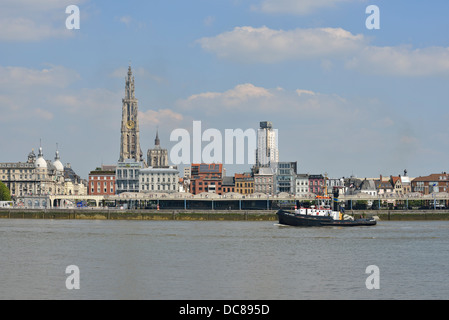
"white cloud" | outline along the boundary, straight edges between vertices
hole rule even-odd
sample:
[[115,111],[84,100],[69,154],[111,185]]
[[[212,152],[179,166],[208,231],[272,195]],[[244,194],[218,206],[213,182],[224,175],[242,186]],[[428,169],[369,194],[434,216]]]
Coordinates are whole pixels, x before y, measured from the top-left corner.
[[173,111],[169,109],[161,109],[157,111],[153,110],[148,110],[144,112],[140,111],[139,114],[139,124],[147,126],[155,126],[163,124],[169,127],[179,123],[185,119],[182,114]]
[[68,16],[65,11],[65,8],[70,5],[79,5],[88,0],[45,0],[41,1],[25,0],[3,0],[0,12],[0,41],[15,42],[34,42],[52,38],[57,38],[70,37],[75,34],[66,29],[65,21]]
[[0,66],[0,84],[3,88],[7,88],[8,90],[17,89],[22,89],[26,87],[33,86],[41,87],[44,86],[52,86],[60,88],[66,87],[75,81],[79,80],[80,76],[76,71],[60,66],[49,65],[48,67],[41,69],[34,69],[22,67],[16,67],[10,66],[6,67]]
[[122,94],[118,92],[111,92],[110,90],[101,88],[91,89],[85,88],[76,91],[70,90],[66,93],[53,95],[47,99],[51,106],[57,106],[58,110],[60,110],[70,114],[81,115],[95,115],[108,113],[112,106],[117,105],[118,107],[121,103]]
[[224,105],[229,107],[238,106],[238,105],[246,102],[251,99],[265,98],[269,98],[273,96],[266,88],[257,87],[252,84],[247,83],[245,84],[238,85],[234,88],[222,93],[216,92],[210,92],[192,95],[186,100],[191,103],[195,101],[205,101],[215,99],[221,100]]
[[449,48],[441,47],[434,47],[415,49],[405,46],[398,46],[382,47],[369,44],[367,39],[361,34],[355,35],[350,32],[340,28],[322,28],[298,29],[286,31],[282,30],[274,30],[267,27],[255,28],[247,26],[235,28],[231,31],[222,33],[216,36],[203,38],[197,41],[205,51],[211,52],[219,58],[244,63],[276,63],[286,61],[300,61],[321,60],[322,69],[329,72],[338,60],[347,68],[357,70],[363,73],[394,76],[423,76],[449,74]]
[[263,0],[260,5],[256,6],[252,6],[254,10],[259,10],[268,13],[281,13],[303,15],[309,14],[315,12],[319,9],[334,7],[340,3],[351,2],[360,2],[360,0]]
[[65,91],[69,86],[80,78],[79,74],[73,70],[60,66],[55,66],[51,65],[45,68],[38,69],[10,66],[4,67],[0,65],[0,110],[4,111],[1,118],[1,121],[34,120],[35,118],[45,120],[52,120],[60,105],[54,105],[49,101],[60,92]]
[[116,18],[116,20],[125,25],[127,26],[125,27],[132,27],[135,29],[141,29],[146,27],[146,22],[138,21],[136,21],[133,17],[129,15],[124,15],[126,16],[123,16]]
[[266,27],[255,28],[248,26],[234,28],[231,32],[225,32],[214,37],[208,37],[197,40],[204,50],[214,53],[220,58],[228,59],[247,63],[256,62],[270,63],[288,60],[299,60],[341,55],[349,53],[359,49],[363,46],[365,41],[363,35],[354,35],[344,29],[338,28],[323,28],[297,29],[288,31],[280,30],[274,30]]
[[356,56],[346,62],[348,68],[359,70],[365,73],[401,76],[425,76],[443,74],[449,74],[449,48],[438,47],[434,47],[419,49],[413,49],[409,47],[382,47],[368,46]]
[[41,0],[37,1],[33,0],[2,0],[2,10],[9,13],[14,12],[19,12],[23,13],[30,12],[34,13],[57,9],[64,8],[71,4],[78,5],[86,0]]
[[274,109],[277,102],[272,99],[275,98],[275,93],[281,91],[278,89],[266,89],[249,83],[237,85],[233,88],[223,92],[206,92],[192,95],[186,99],[181,99],[176,102],[176,105],[179,109],[201,114],[202,117],[207,116],[223,114],[228,114],[236,112],[240,112],[242,115],[249,110],[257,110],[262,113],[267,112]]
[[[400,129],[404,121],[392,113],[376,99],[345,98],[339,95],[322,93],[312,88],[304,89],[267,88],[246,83],[234,87],[228,90],[198,93],[176,102],[176,110],[183,110],[187,114],[196,115],[195,120],[201,120],[204,128],[216,128],[220,130],[228,128],[256,129],[259,121],[272,121],[275,128],[279,129],[280,153],[283,161],[298,161],[302,172],[306,172],[312,168],[339,172],[343,163],[365,163],[375,164],[384,159],[384,154],[387,153],[393,157],[401,153],[394,147],[404,139],[404,131]],[[362,155],[373,154],[368,162]],[[419,143],[419,137],[416,141],[404,140],[409,143]],[[373,150],[383,150],[380,154]],[[381,108],[386,112],[378,112]]]
[[264,88],[248,83],[238,85],[233,88],[223,92],[208,92],[195,94],[187,98],[178,101],[177,105],[180,109],[192,111],[201,110],[201,113],[206,116],[232,115],[238,111],[243,120],[250,115],[252,118],[255,113],[261,115],[286,114],[312,117],[321,117],[324,113],[330,116],[338,114],[353,118],[352,117],[355,113],[351,110],[346,110],[347,101],[343,98],[337,95],[328,95],[304,89],[298,89],[294,91],[289,91],[282,88]]
[[129,26],[132,21],[132,20],[131,16],[127,15],[128,16],[123,16],[119,18],[119,21],[123,23],[128,26]]
[[44,110],[40,108],[36,108],[34,111],[34,115],[35,115],[39,118],[46,120],[52,120],[54,116],[54,114],[46,110]]
[[49,38],[58,38],[66,36],[71,36],[73,33],[68,32],[68,30],[62,27],[58,28],[46,23],[42,24],[31,19],[18,17],[20,18],[0,18],[0,41],[32,41],[30,42],[38,41]]
[[304,95],[302,94],[310,95],[314,96],[315,94],[315,92],[308,90],[301,89],[297,89],[296,92],[298,95],[299,96]]
[[89,114],[93,119],[101,114],[103,119],[105,114],[109,114],[112,106],[121,104],[121,93],[99,88],[86,88],[76,89],[71,86],[80,80],[80,75],[75,71],[62,66],[49,66],[45,68],[37,69],[21,67],[0,66],[0,109],[2,113],[1,121],[15,121],[20,120],[26,126],[27,121],[38,119],[48,121],[62,121],[61,117],[69,115],[69,120],[73,117],[84,117]]

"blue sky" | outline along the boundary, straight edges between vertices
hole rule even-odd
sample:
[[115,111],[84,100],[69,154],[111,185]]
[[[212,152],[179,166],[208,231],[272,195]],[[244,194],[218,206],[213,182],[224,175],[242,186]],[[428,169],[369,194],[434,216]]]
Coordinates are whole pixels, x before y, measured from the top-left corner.
[[[203,129],[257,129],[260,121],[271,121],[279,131],[280,161],[298,161],[300,173],[327,173],[334,177],[354,175],[361,177],[397,175],[407,169],[411,177],[446,171],[449,157],[449,42],[448,1],[283,0],[99,1],[85,0],[59,1],[3,0],[0,5],[0,124],[3,130],[0,140],[0,161],[24,161],[32,148],[37,149],[41,138],[46,159],[52,159],[58,142],[63,163],[70,162],[77,173],[87,179],[88,172],[101,164],[114,164],[119,156],[121,109],[127,67],[130,61],[136,78],[136,95],[139,100],[141,143],[143,153],[153,146],[155,133],[158,126],[162,145],[169,150],[175,143],[169,141],[170,133],[177,128],[191,129],[193,120],[201,120]],[[79,5],[81,29],[67,30],[65,8],[71,4]],[[373,4],[380,8],[380,30],[368,30],[365,25],[367,6]],[[250,166],[228,166],[228,172],[248,171]]]

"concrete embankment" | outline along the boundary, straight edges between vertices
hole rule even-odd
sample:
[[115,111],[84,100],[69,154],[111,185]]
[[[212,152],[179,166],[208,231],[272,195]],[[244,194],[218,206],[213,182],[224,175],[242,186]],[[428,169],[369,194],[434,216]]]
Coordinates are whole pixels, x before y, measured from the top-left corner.
[[110,210],[70,209],[24,210],[12,209],[10,210],[0,210],[0,219],[73,219],[96,220],[198,220],[237,221],[245,220],[252,221],[273,221],[277,220],[276,211],[199,211],[169,210]]
[[[17,209],[2,209],[0,212],[0,219],[72,219],[95,220],[190,220],[205,221],[209,220],[222,221],[277,221],[276,210],[253,210],[220,211],[218,210],[210,211],[159,210],[112,210],[90,209],[35,209],[31,210]],[[375,210],[369,210],[357,211],[347,211],[346,214],[354,216],[354,218],[377,216],[382,221],[445,220],[449,220],[449,210]]]
[[433,221],[431,220],[438,221],[449,220],[449,210],[367,210],[363,211],[350,211],[349,214],[354,216],[355,218],[359,218],[361,215],[365,217],[377,216],[382,221],[425,221],[423,220]]

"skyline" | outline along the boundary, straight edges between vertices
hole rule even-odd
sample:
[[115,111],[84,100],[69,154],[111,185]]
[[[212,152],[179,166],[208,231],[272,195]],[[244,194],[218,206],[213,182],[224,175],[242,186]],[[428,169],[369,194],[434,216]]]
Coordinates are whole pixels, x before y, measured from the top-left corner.
[[[396,175],[406,170],[414,177],[446,171],[449,157],[449,113],[447,109],[449,77],[449,41],[443,32],[449,23],[444,15],[449,5],[443,1],[433,1],[425,7],[420,1],[365,1],[361,0],[323,1],[260,0],[246,1],[191,1],[111,3],[103,1],[19,1],[3,1],[0,7],[0,121],[5,133],[0,137],[1,162],[25,161],[32,148],[37,149],[41,138],[46,159],[52,159],[58,142],[62,163],[68,163],[83,178],[101,164],[116,164],[120,151],[120,127],[122,99],[125,95],[125,81],[128,65],[132,66],[136,83],[136,97],[139,101],[140,143],[144,154],[153,146],[157,128],[162,147],[170,150],[177,142],[170,142],[170,133],[177,128],[192,130],[193,121],[202,121],[203,129],[257,129],[260,121],[271,121],[279,133],[279,161],[298,161],[298,173],[318,174],[326,172],[332,177]],[[65,7],[78,4],[81,14],[80,30],[67,30]],[[380,30],[369,30],[365,28],[366,7],[373,4],[380,8]],[[227,173],[249,171],[250,165],[226,166]]]

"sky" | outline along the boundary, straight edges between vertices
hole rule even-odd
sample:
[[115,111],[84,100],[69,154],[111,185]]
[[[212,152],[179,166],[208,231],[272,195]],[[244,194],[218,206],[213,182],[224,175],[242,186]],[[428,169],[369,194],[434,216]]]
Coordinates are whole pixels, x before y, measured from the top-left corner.
[[[163,147],[170,151],[177,142],[169,140],[171,133],[180,127],[192,132],[193,121],[201,121],[203,131],[212,128],[224,133],[225,129],[257,129],[260,121],[271,121],[279,133],[279,161],[298,161],[298,173],[327,174],[331,177],[376,177],[402,174],[405,169],[413,177],[448,171],[449,149],[449,18],[449,2],[444,0],[419,1],[313,0],[134,0],[126,1],[62,0],[1,0],[0,8],[0,162],[25,162],[30,151],[42,145],[46,159],[53,160],[57,143],[63,164],[68,163],[85,180],[89,172],[102,164],[116,164],[119,158],[121,112],[127,69],[130,64],[135,77],[136,97],[139,101],[140,143],[144,154],[153,146],[157,129]],[[80,14],[80,29],[66,29],[66,21],[70,15],[65,9],[70,5],[78,6]],[[376,5],[379,9],[380,29],[368,29],[366,7]],[[225,165],[228,173],[249,171],[251,166],[247,165]]]

